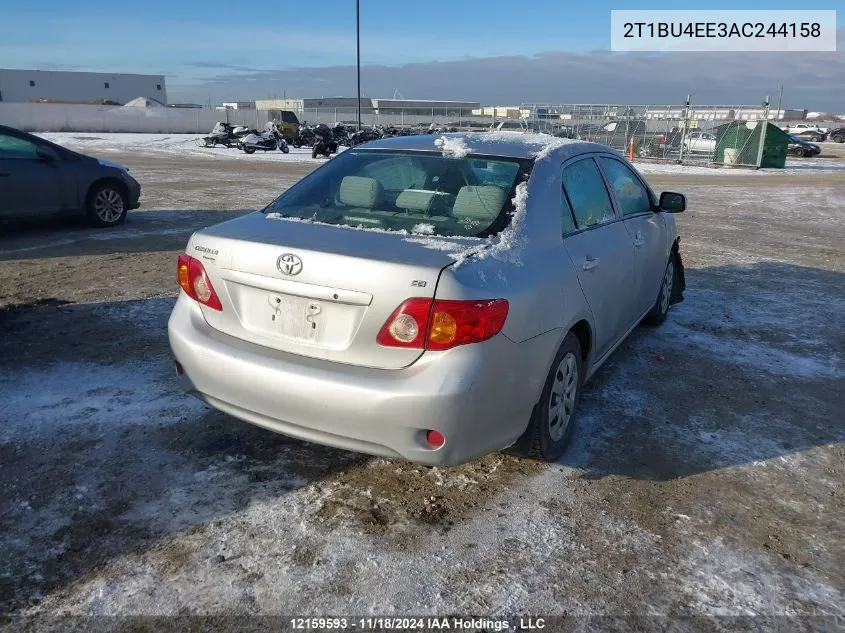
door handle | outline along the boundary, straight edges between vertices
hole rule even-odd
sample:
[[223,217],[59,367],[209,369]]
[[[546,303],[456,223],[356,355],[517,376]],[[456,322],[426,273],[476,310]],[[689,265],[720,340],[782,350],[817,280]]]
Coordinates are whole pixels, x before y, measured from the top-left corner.
[[599,258],[593,258],[588,256],[582,265],[582,269],[586,271],[590,270],[598,266],[599,262]]
[[641,233],[637,232],[634,237],[633,243],[635,247],[641,247],[644,245],[645,241]]

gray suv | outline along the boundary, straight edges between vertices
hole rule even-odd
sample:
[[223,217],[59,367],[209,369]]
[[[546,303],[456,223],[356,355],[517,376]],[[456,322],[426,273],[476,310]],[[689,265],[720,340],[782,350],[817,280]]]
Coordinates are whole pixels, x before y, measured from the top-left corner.
[[104,227],[111,226],[124,222],[128,210],[138,208],[141,189],[140,185],[123,166],[77,153],[33,135],[0,124],[0,221],[25,219],[70,214],[84,214],[93,225]]

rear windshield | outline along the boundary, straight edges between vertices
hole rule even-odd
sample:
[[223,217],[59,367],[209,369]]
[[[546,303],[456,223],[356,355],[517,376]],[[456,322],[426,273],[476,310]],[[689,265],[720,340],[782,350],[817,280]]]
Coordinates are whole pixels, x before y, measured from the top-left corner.
[[289,189],[263,211],[282,216],[356,227],[398,230],[435,235],[485,237],[499,232],[509,223],[515,186],[527,176],[532,161],[494,157],[467,156],[463,157],[445,156],[438,152],[410,152],[348,149]]

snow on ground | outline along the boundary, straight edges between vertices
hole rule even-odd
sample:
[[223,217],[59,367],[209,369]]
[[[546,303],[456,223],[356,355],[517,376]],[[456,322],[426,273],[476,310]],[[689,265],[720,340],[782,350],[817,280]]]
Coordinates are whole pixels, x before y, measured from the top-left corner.
[[647,160],[635,160],[634,164],[642,174],[676,174],[699,175],[734,175],[739,176],[751,174],[774,175],[786,173],[816,173],[839,172],[845,173],[845,161],[812,158],[810,159],[787,159],[785,169],[777,169],[765,168],[757,170],[745,167],[732,168],[728,167],[689,164],[683,165],[654,162]]
[[[823,613],[845,609],[841,593],[824,574],[808,567],[791,570],[787,581],[780,561],[728,535],[713,533],[712,508],[682,497],[664,500],[654,523],[621,513],[613,478],[596,498],[583,479],[622,441],[636,455],[643,442],[625,436],[637,425],[647,433],[666,411],[660,388],[643,384],[643,375],[661,371],[648,362],[659,349],[689,366],[714,357],[708,347],[684,345],[684,334],[713,327],[735,302],[710,290],[711,311],[695,291],[671,314],[669,328],[640,332],[635,352],[616,359],[585,396],[580,432],[565,463],[543,469],[500,454],[457,469],[426,469],[402,462],[369,458],[288,440],[228,418],[177,392],[167,351],[105,365],[78,360],[59,360],[46,367],[7,374],[0,383],[4,446],[17,446],[15,458],[51,447],[39,478],[63,473],[62,483],[17,485],[1,507],[7,522],[5,573],[27,573],[24,614],[119,615],[233,612],[272,614],[313,613],[562,613],[585,615],[630,612],[664,614],[682,608],[696,615],[736,615],[804,612],[794,599],[811,600]],[[713,478],[713,466],[728,480],[806,478],[823,457],[814,449],[787,451],[760,438],[786,423],[777,415],[756,419],[735,413],[737,433],[726,429],[725,413],[702,401],[685,424],[682,418],[659,435],[669,452],[660,461],[715,460],[700,476]],[[163,331],[171,300],[91,306],[98,317],[125,326],[129,342],[140,332]],[[813,356],[801,378],[828,377],[838,366]],[[60,559],[76,574],[66,579],[39,570],[43,559]],[[741,303],[739,309],[751,322],[779,308]],[[719,359],[743,349],[741,339],[729,332]],[[407,498],[420,499],[421,515],[410,513]],[[101,565],[87,565],[89,548],[96,548]],[[754,376],[759,366],[740,357]],[[693,284],[707,282],[694,273]]]
[[133,152],[152,154],[160,153],[181,155],[195,157],[223,158],[247,160],[317,163],[324,162],[325,158],[312,159],[311,148],[295,148],[291,146],[288,154],[278,151],[258,151],[250,155],[235,148],[216,147],[208,148],[198,146],[196,142],[201,141],[203,135],[185,134],[96,133],[40,133],[42,138],[77,151],[91,154]]

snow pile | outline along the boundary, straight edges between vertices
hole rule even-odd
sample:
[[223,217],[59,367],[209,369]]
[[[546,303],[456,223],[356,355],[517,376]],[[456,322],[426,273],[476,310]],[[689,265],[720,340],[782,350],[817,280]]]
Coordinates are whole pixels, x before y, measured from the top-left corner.
[[121,107],[138,108],[165,108],[166,106],[162,103],[152,98],[140,96],[129,101]]
[[420,245],[426,248],[446,252],[455,262],[455,269],[471,258],[480,259],[492,258],[516,265],[522,265],[521,254],[524,250],[528,241],[525,228],[528,193],[527,181],[518,185],[512,201],[514,208],[510,224],[499,234],[488,238],[481,238],[469,236],[431,237],[410,237],[404,241]]
[[535,160],[539,161],[546,158],[555,150],[565,145],[570,144],[577,143],[580,142],[574,139],[550,137],[542,149],[535,154]]
[[429,235],[433,235],[435,231],[435,226],[432,224],[425,223],[421,223],[414,226],[411,230],[412,233],[418,234]]
[[467,157],[471,149],[466,145],[464,138],[459,136],[457,137],[442,136],[434,141],[435,146],[441,149],[444,155],[459,158]]
[[[522,182],[516,188],[513,200],[514,211],[509,225],[500,233],[492,239],[492,247],[485,253],[499,260],[521,265],[521,253],[526,247],[528,240],[525,228],[526,222],[528,194],[528,182]],[[479,254],[479,258],[484,258],[484,254]]]

